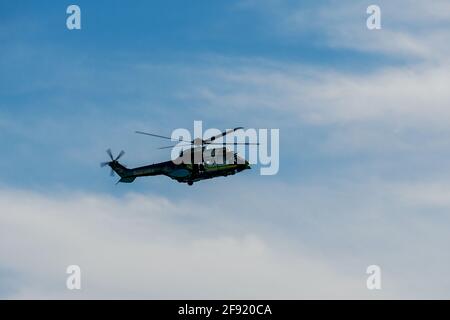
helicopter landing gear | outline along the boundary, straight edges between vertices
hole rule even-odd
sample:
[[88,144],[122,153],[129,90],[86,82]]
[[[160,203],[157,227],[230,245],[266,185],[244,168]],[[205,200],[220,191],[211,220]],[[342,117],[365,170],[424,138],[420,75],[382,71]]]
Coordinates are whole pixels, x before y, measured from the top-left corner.
[[189,186],[192,186],[193,185],[193,181],[189,181],[187,182]]

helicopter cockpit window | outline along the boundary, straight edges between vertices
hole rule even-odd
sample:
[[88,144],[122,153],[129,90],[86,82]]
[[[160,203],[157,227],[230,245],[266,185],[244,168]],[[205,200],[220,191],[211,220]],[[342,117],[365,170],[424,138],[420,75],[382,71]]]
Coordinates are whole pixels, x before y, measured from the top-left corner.
[[225,157],[225,163],[228,164],[234,164],[235,162],[234,158],[234,154],[231,152],[227,152]]
[[214,150],[208,149],[204,151],[204,163],[208,165],[212,165],[215,164],[214,157],[212,156],[214,152]]
[[230,164],[234,164],[235,160],[234,153],[229,151],[225,149],[210,149],[205,151],[204,156],[204,163],[208,165],[217,165]]

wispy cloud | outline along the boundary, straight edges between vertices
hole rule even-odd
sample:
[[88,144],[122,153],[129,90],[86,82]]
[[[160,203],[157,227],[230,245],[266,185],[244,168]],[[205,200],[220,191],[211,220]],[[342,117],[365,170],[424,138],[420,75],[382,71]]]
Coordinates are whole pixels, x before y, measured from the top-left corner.
[[[259,233],[251,228],[235,233],[207,219],[207,214],[224,217],[228,212],[215,210],[211,214],[209,207],[196,206],[192,202],[175,204],[163,198],[131,194],[119,200],[105,195],[85,195],[79,194],[56,197],[27,192],[2,190],[0,194],[0,212],[1,230],[0,253],[3,269],[14,270],[14,285],[3,288],[0,292],[3,298],[240,298],[336,298],[370,296],[364,289],[363,276],[338,273],[326,258],[315,257],[300,247],[292,251],[285,250],[279,241],[274,242],[270,234]],[[65,288],[65,267],[77,263],[82,269],[82,292],[71,292]]]
[[[257,187],[251,189],[260,196],[253,196],[240,187],[233,196],[211,196],[207,204],[199,204],[186,199],[178,201],[144,194],[129,194],[120,198],[99,194],[70,193],[54,195],[25,191],[2,189],[0,193],[0,254],[3,271],[15,278],[1,291],[3,297],[16,298],[264,298],[377,298],[448,297],[447,284],[439,275],[446,270],[450,257],[440,244],[449,241],[445,226],[449,218],[441,211],[448,208],[448,204],[422,190],[431,190],[427,184],[406,185],[365,181],[351,184],[343,182],[326,187],[318,185],[277,185],[277,190],[283,191],[274,199],[273,188]],[[365,268],[372,263],[382,265],[384,289],[380,292],[368,291],[365,286]],[[70,292],[65,287],[65,268],[72,263],[82,267],[82,292]],[[440,190],[450,190],[447,184],[441,184]],[[289,206],[279,206],[288,200]],[[257,210],[258,219],[251,213]]]
[[[101,46],[64,49],[51,41],[16,41],[16,35],[7,37],[8,47],[0,53],[0,70],[9,77],[2,80],[0,119],[2,142],[0,205],[0,296],[10,298],[335,298],[371,298],[448,297],[450,284],[441,277],[450,266],[450,258],[444,244],[448,243],[449,146],[450,64],[448,58],[449,18],[447,1],[380,1],[383,30],[372,32],[366,29],[366,4],[347,1],[301,2],[267,1],[241,1],[232,12],[253,11],[264,16],[256,30],[267,31],[259,44],[270,49],[274,40],[292,55],[287,58],[278,52],[267,50],[256,55],[237,48],[228,53],[195,51],[167,59],[132,50],[113,53]],[[167,134],[176,127],[189,127],[199,118],[212,127],[245,126],[279,128],[282,141],[280,175],[262,180],[250,174],[197,185],[188,191],[163,176],[137,182],[131,186],[110,188],[107,173],[97,168],[106,148],[126,149],[125,164],[134,165],[167,159],[153,150],[159,144],[134,136],[132,131],[145,129]],[[65,267],[70,264],[80,264],[83,274],[83,291],[76,293],[65,290]],[[383,269],[383,292],[369,292],[365,287],[365,267],[378,263]],[[297,42],[304,48],[319,48],[324,55],[302,60],[292,53]],[[343,52],[359,60],[350,66],[331,65],[328,59]],[[11,25],[0,28],[0,37],[6,36]],[[40,40],[45,39],[46,29],[41,24]],[[234,39],[236,33],[223,35],[221,39]],[[136,42],[149,40],[136,35]],[[12,189],[21,178],[20,189]],[[88,28],[81,35],[91,35]]]
[[[338,48],[344,48],[367,52],[371,52],[397,56],[403,58],[418,58],[433,61],[447,60],[450,49],[448,42],[450,18],[446,13],[449,9],[449,4],[446,0],[422,1],[412,1],[402,0],[393,2],[381,0],[374,3],[370,1],[357,2],[351,1],[323,1],[319,4],[313,5],[280,1],[270,1],[246,1],[247,7],[251,7],[267,16],[268,25],[277,32],[279,37],[284,37],[291,41],[300,41],[310,34],[315,34],[313,38],[308,38],[312,45],[317,44]],[[382,14],[382,23],[383,29],[379,31],[369,31],[366,27],[366,8],[373,4],[380,6]]]
[[450,69],[444,65],[436,67],[425,66],[389,67],[366,73],[350,73],[343,71],[318,69],[312,70],[309,66],[290,64],[281,64],[276,68],[264,64],[251,66],[247,64],[219,70],[213,70],[209,78],[213,80],[199,88],[193,93],[213,105],[228,106],[235,109],[268,109],[274,113],[286,113],[296,116],[296,120],[319,124],[331,124],[338,123],[345,124],[375,122],[397,125],[412,125],[444,128],[448,126],[447,115],[449,111],[450,94],[446,86],[450,79]]

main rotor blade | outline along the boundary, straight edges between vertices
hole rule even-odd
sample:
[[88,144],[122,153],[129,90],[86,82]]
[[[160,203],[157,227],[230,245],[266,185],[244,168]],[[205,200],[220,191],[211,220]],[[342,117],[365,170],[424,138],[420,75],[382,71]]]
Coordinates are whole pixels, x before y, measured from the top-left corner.
[[173,141],[177,141],[191,143],[191,141],[187,141],[182,139],[175,140],[177,139],[173,139],[170,137],[159,135],[154,134],[140,131],[135,131],[135,133],[145,135],[161,138],[166,139]]
[[172,148],[178,146],[182,146],[180,147],[186,146],[190,146],[193,144],[186,144],[184,145],[175,145],[162,147],[156,148],[159,149],[167,149]]
[[126,153],[122,150],[116,158],[115,161],[119,160],[119,159]]
[[172,138],[165,136],[158,135],[150,133],[139,131],[135,131],[135,133],[145,135],[156,137],[172,140]]
[[110,149],[106,150],[107,153],[111,159],[112,160],[114,160],[111,150],[112,149]]
[[211,137],[208,139],[204,140],[204,144],[210,144],[215,140],[226,135],[234,132],[238,130],[243,129],[243,127],[236,127],[238,128],[231,129],[221,133],[221,134]]
[[243,143],[208,143],[208,145],[259,145],[259,143],[252,143],[247,142]]

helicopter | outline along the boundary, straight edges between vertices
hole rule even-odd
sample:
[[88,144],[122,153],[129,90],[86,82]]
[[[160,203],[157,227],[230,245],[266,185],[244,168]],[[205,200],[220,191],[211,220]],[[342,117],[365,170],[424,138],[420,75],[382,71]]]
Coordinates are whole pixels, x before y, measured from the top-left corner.
[[[164,175],[180,183],[186,183],[191,186],[198,181],[224,176],[233,175],[247,169],[251,169],[249,162],[242,158],[238,154],[227,149],[224,145],[259,145],[259,143],[251,143],[247,142],[235,143],[218,143],[216,140],[243,128],[242,126],[222,132],[205,140],[199,138],[189,141],[178,139],[177,142],[185,142],[184,146],[188,146],[189,148],[181,151],[177,159],[154,164],[133,168],[128,168],[117,161],[126,153],[122,150],[115,158],[110,149],[106,151],[112,161],[101,162],[101,167],[109,166],[111,169],[111,175],[118,174],[121,179],[116,183],[131,183],[138,177]],[[135,133],[174,141],[171,137],[163,136],[141,131],[136,131]],[[158,148],[161,149],[174,148],[176,145]],[[207,146],[222,145],[218,148],[207,148]]]

